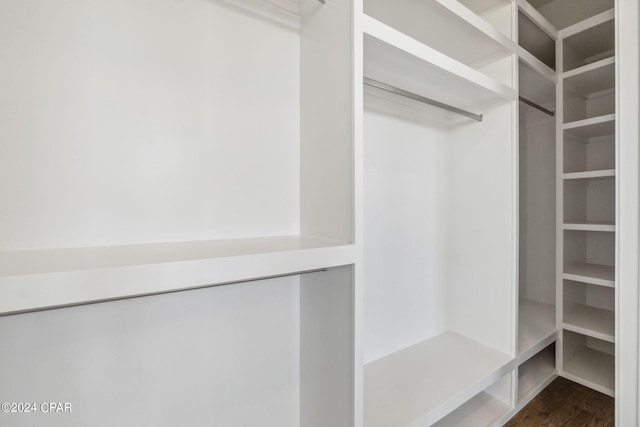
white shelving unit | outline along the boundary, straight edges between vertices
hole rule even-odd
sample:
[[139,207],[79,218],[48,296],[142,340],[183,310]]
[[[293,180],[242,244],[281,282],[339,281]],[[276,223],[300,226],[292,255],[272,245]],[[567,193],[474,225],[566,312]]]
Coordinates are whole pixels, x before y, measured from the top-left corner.
[[578,22],[573,22],[559,31],[562,77],[558,85],[559,101],[558,107],[563,109],[562,120],[558,127],[558,138],[562,145],[562,155],[557,164],[563,175],[563,180],[558,184],[562,205],[558,215],[562,230],[559,234],[559,247],[562,251],[563,269],[558,281],[559,315],[558,326],[563,329],[563,339],[560,349],[560,374],[597,390],[613,396],[615,387],[615,306],[613,290],[615,286],[616,242],[616,164],[615,159],[616,89],[616,67],[614,9],[600,10]]
[[35,414],[16,423],[119,424],[123,413],[132,424],[292,427],[499,427],[559,375],[620,399],[616,419],[626,426],[637,425],[637,385],[627,380],[637,364],[634,321],[637,305],[637,166],[630,161],[637,157],[637,57],[638,5],[618,0],[154,0],[25,0],[0,3],[0,57],[5,59],[0,84],[0,198],[0,392],[6,400],[72,400],[75,411],[64,419]]
[[555,345],[552,343],[523,363],[518,366],[518,401],[523,403],[529,401],[555,378],[557,372],[555,360]]

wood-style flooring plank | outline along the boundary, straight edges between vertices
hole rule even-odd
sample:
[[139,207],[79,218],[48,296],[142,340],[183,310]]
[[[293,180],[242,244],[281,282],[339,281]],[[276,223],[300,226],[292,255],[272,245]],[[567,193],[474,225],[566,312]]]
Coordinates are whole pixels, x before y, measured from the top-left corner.
[[614,399],[610,397],[561,377],[558,377],[543,390],[510,420],[506,423],[504,427],[614,427]]

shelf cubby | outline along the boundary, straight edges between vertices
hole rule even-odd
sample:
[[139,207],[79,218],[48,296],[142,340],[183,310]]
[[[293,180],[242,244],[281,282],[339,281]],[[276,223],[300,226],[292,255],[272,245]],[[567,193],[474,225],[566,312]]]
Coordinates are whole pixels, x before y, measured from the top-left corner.
[[[607,11],[614,7],[614,0],[599,0],[595,1],[573,0],[532,0],[530,3],[535,6],[535,10],[541,15],[557,30],[562,30],[579,23],[594,16]],[[517,0],[524,3],[527,0]]]
[[552,38],[542,29],[520,10],[518,16],[518,41],[519,45],[552,70],[556,71],[555,45],[556,41]]
[[484,390],[510,371],[515,365],[515,361],[507,355],[453,332],[446,332],[430,339],[366,364],[364,371],[364,392],[365,424],[369,427],[388,427],[407,426],[414,422],[423,425],[433,424]]
[[601,231],[614,231],[615,211],[615,177],[604,177],[600,178],[573,180],[564,180],[564,203],[563,207],[564,215],[564,230]]
[[555,353],[556,355],[555,343],[551,343],[524,362],[519,365],[518,370],[518,402],[522,402],[532,395],[537,393],[547,384],[553,379],[556,373]]
[[563,370],[567,378],[587,386],[603,393],[613,396],[615,387],[615,357],[614,344],[581,334],[566,330],[563,333]]
[[483,391],[479,393],[457,408],[448,415],[433,425],[433,427],[466,427],[499,425],[499,423],[508,413],[511,408],[509,401],[511,386],[511,374],[507,374]]
[[564,73],[580,67],[608,58],[615,56],[615,26],[611,14],[611,19],[607,19],[598,24],[584,29],[580,28],[570,31],[576,33],[563,39],[563,55]]
[[[391,2],[383,0],[365,0],[364,5],[364,15],[375,19],[442,54],[479,71],[495,79],[508,86],[512,86],[512,76],[510,56],[515,52],[515,44],[509,38],[475,13],[456,0],[437,0],[425,2],[417,2],[410,0],[402,0]],[[510,21],[510,15],[504,17]]]
[[599,67],[591,67],[585,71],[564,79],[563,89],[564,91],[564,119],[565,123],[609,115],[615,113],[615,62],[610,59],[599,61]]
[[531,300],[521,300],[519,304],[518,319],[518,363],[521,364],[536,354],[556,340],[557,336],[557,331],[555,319],[556,315],[556,309],[554,305]]
[[[607,120],[607,121],[580,129],[569,130],[564,132],[564,174],[583,173],[588,173],[587,175],[573,175],[577,177],[589,177],[589,173],[593,173],[593,178],[606,177],[611,177],[615,176],[615,151],[614,120]],[[589,137],[593,134],[597,134],[597,137]]]
[[613,288],[572,281],[563,280],[563,291],[563,325],[565,329],[610,342],[614,342],[615,336],[615,318],[614,314],[615,304],[615,297]]

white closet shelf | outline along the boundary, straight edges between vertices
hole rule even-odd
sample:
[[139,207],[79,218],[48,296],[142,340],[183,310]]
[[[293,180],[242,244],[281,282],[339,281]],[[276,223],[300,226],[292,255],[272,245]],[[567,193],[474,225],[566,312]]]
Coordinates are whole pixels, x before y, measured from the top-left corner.
[[518,364],[521,364],[539,352],[557,339],[557,331],[555,323],[555,305],[544,303],[532,300],[523,300],[519,302],[518,339]]
[[615,87],[615,57],[610,57],[578,68],[562,74],[564,81],[576,90],[582,93],[587,94],[607,90]]
[[553,352],[544,349],[521,365],[518,370],[518,401],[524,400],[531,394],[536,394],[554,378],[557,373],[555,365],[555,356]]
[[365,0],[364,5],[365,15],[376,19],[419,41],[448,56],[468,65],[482,64],[514,53],[516,44],[497,29],[457,0],[435,0],[420,2],[409,0],[395,0],[391,3],[387,0]]
[[555,84],[558,80],[558,73],[548,66],[541,61],[532,54],[522,47],[518,45],[517,52],[519,60],[523,62],[542,76],[549,82]]
[[563,317],[564,329],[570,330],[584,335],[593,337],[610,342],[615,342],[615,315],[613,311],[576,303],[566,302],[564,305]]
[[273,237],[101,247],[5,252],[0,253],[0,314],[6,314],[99,301],[176,291],[316,270],[355,263],[354,245],[325,239],[295,235]]
[[514,101],[518,98],[516,91],[464,64],[459,62],[371,17],[364,15],[363,20],[364,42],[364,76],[461,109],[469,109],[498,101]]
[[365,424],[369,427],[397,427],[411,425],[429,425],[439,420],[498,380],[515,366],[515,361],[507,355],[453,332],[446,332],[435,337],[367,364],[364,370],[364,390]]
[[613,135],[615,132],[615,114],[609,114],[592,118],[566,123],[563,125],[563,129],[581,138],[592,138]]
[[614,397],[615,381],[615,357],[613,355],[586,347],[581,347],[573,357],[564,363],[564,376],[573,381]]
[[562,225],[564,230],[588,231],[611,232],[615,232],[615,224],[608,222],[586,221],[579,222],[566,222]]
[[615,268],[612,266],[574,262],[565,262],[562,278],[575,281],[603,286],[612,287],[614,286],[615,274]]
[[510,406],[501,400],[492,396],[486,392],[481,392],[462,405],[443,419],[433,425],[433,427],[449,427],[453,426],[458,427],[490,426],[503,417],[509,412]]
[[615,169],[608,169],[604,170],[599,170],[591,171],[579,172],[563,173],[563,180],[586,179],[593,179],[604,178],[615,177]]

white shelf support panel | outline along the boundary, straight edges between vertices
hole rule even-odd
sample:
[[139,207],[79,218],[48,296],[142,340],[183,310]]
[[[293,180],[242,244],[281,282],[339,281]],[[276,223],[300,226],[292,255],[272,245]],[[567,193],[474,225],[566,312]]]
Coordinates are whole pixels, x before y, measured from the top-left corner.
[[452,332],[447,332],[433,338],[372,362],[365,365],[365,426],[370,427],[396,427],[412,425],[431,425],[445,416],[492,384],[515,367],[515,361],[507,355]]
[[355,246],[329,240],[299,236],[282,236],[261,238],[104,247],[29,251],[2,253],[0,257],[0,315],[162,293],[171,292],[319,270],[354,263],[356,258]]

